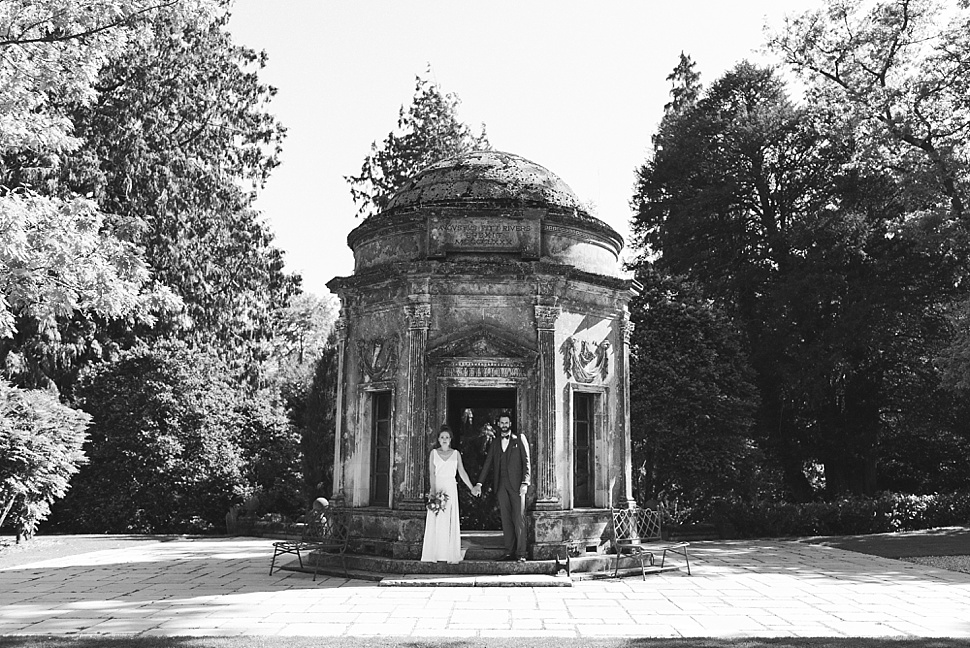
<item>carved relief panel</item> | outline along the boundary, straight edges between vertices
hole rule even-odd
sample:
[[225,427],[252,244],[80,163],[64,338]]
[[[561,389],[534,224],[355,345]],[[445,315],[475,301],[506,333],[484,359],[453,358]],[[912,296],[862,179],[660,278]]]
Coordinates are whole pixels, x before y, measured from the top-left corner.
[[585,340],[580,340],[572,335],[564,341],[561,350],[563,355],[564,371],[569,378],[578,383],[589,384],[598,380],[604,382],[608,379],[610,369],[609,358],[610,342],[605,339],[598,343]]
[[357,341],[358,359],[361,371],[367,381],[372,382],[391,379],[397,371],[399,338],[396,334],[388,337]]

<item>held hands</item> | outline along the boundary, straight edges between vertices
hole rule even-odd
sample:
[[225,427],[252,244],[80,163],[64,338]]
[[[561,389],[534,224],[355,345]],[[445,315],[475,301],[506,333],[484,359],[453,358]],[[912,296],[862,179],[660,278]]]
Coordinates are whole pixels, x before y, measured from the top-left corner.
[[[475,485],[469,490],[473,496],[480,497],[482,493],[482,486],[480,483]],[[520,485],[519,494],[521,497],[525,497],[527,493],[528,488],[529,487],[525,484]]]

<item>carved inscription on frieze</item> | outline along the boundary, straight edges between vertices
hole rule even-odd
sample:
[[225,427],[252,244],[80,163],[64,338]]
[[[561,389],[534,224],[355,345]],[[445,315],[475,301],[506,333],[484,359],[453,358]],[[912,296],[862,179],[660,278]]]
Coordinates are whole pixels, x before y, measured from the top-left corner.
[[519,362],[495,360],[491,361],[472,359],[457,359],[442,364],[438,374],[443,377],[464,378],[524,378],[527,374],[526,368]]
[[524,258],[538,258],[540,253],[542,221],[538,218],[514,218],[506,216],[471,216],[445,213],[428,218],[428,254],[433,257],[443,256],[448,252],[456,251],[477,252],[520,252]]

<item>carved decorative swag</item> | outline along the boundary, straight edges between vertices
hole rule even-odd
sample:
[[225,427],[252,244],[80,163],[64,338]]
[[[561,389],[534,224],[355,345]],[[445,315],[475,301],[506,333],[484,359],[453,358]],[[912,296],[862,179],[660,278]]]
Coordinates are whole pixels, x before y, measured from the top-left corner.
[[388,378],[396,372],[398,355],[397,351],[398,341],[398,336],[392,336],[388,338],[379,338],[369,341],[357,340],[358,355],[361,369],[372,382]]
[[567,375],[577,382],[586,384],[594,382],[598,377],[605,382],[609,373],[609,349],[611,345],[607,339],[597,344],[569,337],[565,341],[562,348],[564,360],[564,368]]

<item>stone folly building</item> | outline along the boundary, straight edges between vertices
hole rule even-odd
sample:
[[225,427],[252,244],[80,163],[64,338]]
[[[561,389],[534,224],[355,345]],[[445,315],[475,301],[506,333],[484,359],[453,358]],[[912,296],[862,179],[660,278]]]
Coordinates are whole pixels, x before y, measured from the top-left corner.
[[483,426],[507,412],[516,432],[525,435],[531,447],[532,483],[527,499],[530,553],[533,559],[551,558],[562,546],[581,551],[603,544],[610,506],[632,505],[628,346],[631,329],[627,306],[638,285],[620,269],[621,237],[606,224],[590,215],[563,181],[543,167],[515,155],[497,152],[474,152],[435,164],[416,174],[392,197],[384,211],[365,220],[347,236],[356,260],[353,276],[334,278],[327,286],[340,297],[337,427],[333,493],[352,509],[353,551],[405,558],[419,558],[426,517],[422,498],[428,487],[428,457],[441,424],[448,422],[474,484],[489,442]]

